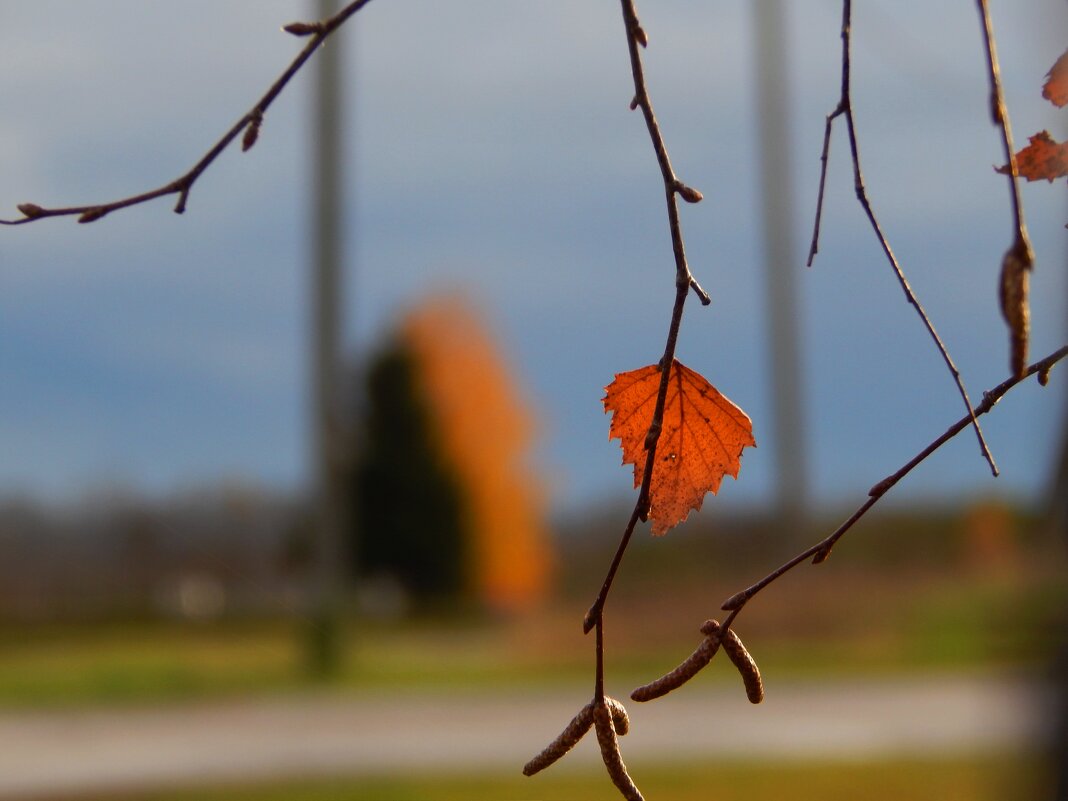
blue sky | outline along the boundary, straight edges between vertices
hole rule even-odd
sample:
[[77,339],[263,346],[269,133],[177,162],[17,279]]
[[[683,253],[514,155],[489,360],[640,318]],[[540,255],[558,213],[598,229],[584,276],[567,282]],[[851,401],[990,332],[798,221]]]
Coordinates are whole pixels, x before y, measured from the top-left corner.
[[[652,363],[661,353],[673,294],[673,269],[657,168],[641,118],[627,109],[632,90],[618,7],[613,1],[555,4],[476,0],[445,5],[431,0],[375,0],[341,32],[350,102],[346,348],[364,354],[400,312],[431,291],[461,288],[481,304],[541,420],[535,461],[545,469],[556,510],[627,493],[631,476],[608,437],[600,399],[614,373]],[[58,219],[0,231],[0,491],[62,500],[112,485],[156,494],[235,478],[289,491],[306,484],[309,161],[310,75],[301,75],[270,110],[258,145],[249,153],[227,152],[195,186],[186,215],[174,215],[168,200],[117,213],[89,227]],[[108,200],[160,185],[182,173],[257,98],[300,47],[279,25],[310,16],[311,2],[5,0],[0,11],[0,208],[9,218],[20,201],[54,205]],[[995,273],[1012,235],[998,134],[989,119],[977,14],[972,5],[882,1],[855,8],[854,100],[868,189],[904,269],[949,347],[974,398],[1007,375],[1006,337],[996,305]],[[854,502],[962,413],[956,390],[885,262],[853,196],[844,129],[836,130],[820,254],[812,270],[802,266],[811,228],[824,117],[838,99],[840,3],[816,0],[790,5],[792,142],[809,483],[818,502]],[[652,43],[644,56],[649,86],[677,172],[706,199],[682,210],[691,268],[714,299],[711,307],[688,306],[678,354],[751,414],[759,447],[746,453],[739,482],[725,482],[718,504],[764,504],[772,497],[773,463],[759,218],[751,14],[747,3],[662,0],[638,5]],[[992,482],[972,436],[961,436],[894,492],[900,500],[995,493],[1033,498],[1043,489],[1067,395],[1063,373],[1048,386],[1016,389],[983,424],[1004,476]],[[1062,138],[1066,117],[1040,98],[1042,77],[1067,43],[1068,7],[1053,0],[993,4],[1004,77],[1017,140],[1046,127]],[[1033,354],[1042,355],[1064,343],[1068,327],[1064,182],[1024,186],[1024,200],[1038,259],[1033,281]]]

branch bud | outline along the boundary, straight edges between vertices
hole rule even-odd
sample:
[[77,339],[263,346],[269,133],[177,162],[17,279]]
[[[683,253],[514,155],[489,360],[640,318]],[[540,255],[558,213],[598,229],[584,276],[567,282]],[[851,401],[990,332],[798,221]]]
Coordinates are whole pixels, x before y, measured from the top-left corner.
[[699,191],[680,182],[676,182],[675,187],[675,191],[681,196],[683,200],[689,203],[699,203],[703,198],[703,194]]
[[17,208],[26,218],[35,219],[45,215],[45,210],[41,207],[32,203],[22,203],[17,206]]
[[242,141],[242,151],[246,152],[252,148],[258,139],[260,129],[263,119],[262,113],[257,111],[252,117],[245,130]]
[[81,224],[90,223],[102,218],[108,212],[102,207],[94,207],[85,211],[78,217],[77,222]]
[[749,588],[729,597],[722,605],[721,609],[725,611],[733,611],[742,607],[746,604],[751,596],[749,590]]
[[318,34],[322,32],[322,24],[317,22],[313,23],[296,22],[285,25],[282,29],[283,31],[299,37],[304,37]]
[[648,47],[649,41],[648,36],[644,30],[640,23],[636,23],[634,33],[636,41],[644,48]]

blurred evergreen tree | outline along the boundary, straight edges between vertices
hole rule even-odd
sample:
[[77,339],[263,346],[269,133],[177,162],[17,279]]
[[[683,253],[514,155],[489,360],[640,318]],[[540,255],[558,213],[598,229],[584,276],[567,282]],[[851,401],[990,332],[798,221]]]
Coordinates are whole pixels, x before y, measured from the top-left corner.
[[459,482],[443,455],[426,399],[420,387],[414,354],[405,342],[395,337],[380,350],[368,368],[360,447],[353,473],[353,490],[356,494],[356,523],[350,542],[353,564],[360,576],[390,575],[400,583],[417,603],[455,599],[470,585],[464,572],[468,563],[463,498]]

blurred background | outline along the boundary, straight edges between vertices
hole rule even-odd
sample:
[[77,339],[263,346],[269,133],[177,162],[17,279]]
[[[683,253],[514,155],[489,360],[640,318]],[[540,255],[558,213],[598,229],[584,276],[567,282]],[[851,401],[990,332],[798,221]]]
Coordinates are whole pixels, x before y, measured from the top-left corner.
[[[608,437],[601,399],[614,374],[656,362],[663,350],[675,277],[658,170],[641,117],[626,108],[633,93],[619,8],[608,1],[566,7],[478,0],[460,4],[373,2],[341,30],[270,108],[255,149],[230,149],[197,181],[182,217],[167,199],[113,214],[90,226],[59,218],[0,232],[0,798],[615,798],[590,742],[542,777],[518,772],[588,698],[594,650],[579,628],[633,504],[631,472]],[[878,483],[963,414],[956,386],[899,287],[855,198],[844,126],[834,129],[819,255],[807,269],[825,117],[839,101],[840,3],[666,3],[642,5],[647,82],[677,173],[706,199],[681,211],[690,264],[713,304],[688,304],[678,355],[751,415],[758,447],[745,453],[740,475],[662,541],[639,531],[607,607],[608,692],[621,697],[685,658],[721,601],[832,530]],[[985,798],[1054,796],[1055,665],[1065,628],[1064,558],[1068,397],[1057,369],[1048,384],[1018,387],[981,423],[1002,475],[995,479],[966,431],[903,480],[818,570],[802,568],[756,600],[738,624],[767,675],[768,701],[753,712],[719,660],[674,699],[636,708],[624,754],[647,797],[768,797]],[[0,214],[15,218],[18,202],[57,206],[107,201],[157,187],[184,173],[272,82],[302,45],[279,26],[322,16],[328,2],[5,1],[0,9]],[[1007,337],[997,306],[996,277],[1012,229],[975,8],[910,2],[861,3],[854,11],[853,99],[868,194],[894,249],[976,401],[1008,375]],[[1066,115],[1041,98],[1043,77],[1064,49],[1068,7],[1052,0],[993,7],[1004,84],[1018,147],[1043,128],[1063,140]],[[1048,355],[1068,336],[1064,184],[1021,187],[1037,261],[1032,281],[1032,357]]]

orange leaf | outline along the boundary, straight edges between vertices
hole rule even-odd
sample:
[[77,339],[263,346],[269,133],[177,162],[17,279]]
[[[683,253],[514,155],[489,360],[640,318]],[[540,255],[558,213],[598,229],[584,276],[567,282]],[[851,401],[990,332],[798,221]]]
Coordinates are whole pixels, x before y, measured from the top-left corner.
[[[1051,182],[1056,179],[1068,175],[1068,143],[1057,143],[1046,130],[1029,138],[1029,145],[1016,154],[1018,173],[1029,181],[1045,179]],[[995,169],[1000,173],[1007,174],[1011,171],[1006,165]]]
[[[724,474],[737,478],[743,447],[756,445],[749,417],[699,374],[674,360],[671,367],[662,428],[650,485],[650,517],[653,521],[653,534],[660,536],[686,518],[691,510],[700,509],[706,492],[717,493]],[[661,374],[660,366],[650,365],[636,370],[618,374],[608,387],[603,400],[606,412],[611,412],[610,438],[620,438],[624,462],[634,465],[634,486],[639,487],[643,481],[646,458],[645,439],[653,417]]]
[[1068,49],[1057,60],[1047,75],[1047,80],[1043,87],[1042,96],[1059,107],[1063,107],[1068,103]]

